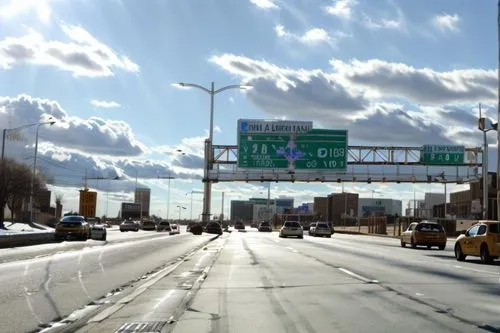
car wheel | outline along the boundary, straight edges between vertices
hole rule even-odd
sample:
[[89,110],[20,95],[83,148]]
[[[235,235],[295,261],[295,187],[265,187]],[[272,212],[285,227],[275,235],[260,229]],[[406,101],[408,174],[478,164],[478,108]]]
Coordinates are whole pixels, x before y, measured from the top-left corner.
[[444,250],[446,246],[447,245],[441,245],[437,248],[439,248],[439,250]]
[[401,242],[401,247],[405,248],[406,247],[406,243],[402,241]]
[[430,249],[433,247],[431,245],[427,245],[427,249],[431,250]]
[[102,241],[106,241],[107,237],[106,233],[105,235],[104,233],[101,239]]
[[120,230],[120,232],[126,232],[124,230]]
[[490,264],[493,260],[494,259],[490,256],[489,251],[487,244],[482,243],[484,244],[481,245],[480,254],[481,262],[484,264]]
[[331,234],[326,236],[327,238],[331,238]]
[[415,249],[417,247],[415,242],[414,241],[413,237],[411,240],[411,248]]
[[464,255],[460,245],[458,242],[456,245],[455,243],[454,253],[455,251],[455,256],[457,261],[464,261],[466,257],[466,255]]
[[299,239],[303,239],[303,234],[302,236],[298,236]]

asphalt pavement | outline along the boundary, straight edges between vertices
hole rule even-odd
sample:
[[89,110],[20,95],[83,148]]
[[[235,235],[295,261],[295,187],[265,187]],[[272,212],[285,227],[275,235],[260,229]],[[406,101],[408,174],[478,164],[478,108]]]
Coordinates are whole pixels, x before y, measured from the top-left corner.
[[[65,318],[76,310],[102,301],[103,297],[123,294],[141,284],[143,280],[155,275],[159,269],[176,263],[180,258],[196,248],[201,246],[210,240],[210,235],[195,236],[189,233],[173,236],[163,233],[144,233],[144,237],[139,237],[140,233],[117,233],[117,238],[124,240],[119,242],[92,247],[91,242],[84,242],[85,248],[76,248],[53,243],[51,246],[59,246],[57,253],[51,254],[44,252],[43,256],[25,260],[8,261],[0,264],[0,332],[32,332]],[[68,242],[74,245],[81,242]]]
[[[8,248],[4,249],[0,249],[0,263],[23,260],[34,258],[38,258],[72,250],[78,250],[86,248],[126,242],[132,240],[145,239],[165,236],[166,232],[146,231],[140,230],[137,232],[120,232],[118,225],[107,229],[107,241],[94,240],[90,239],[86,241],[77,241],[75,240],[34,245]],[[185,226],[181,226],[181,233],[185,232],[186,228]]]
[[364,236],[336,235],[330,238],[279,239],[276,234],[248,233],[233,233],[217,261],[188,309],[173,328],[173,332],[395,332],[500,332],[500,301],[499,266],[481,266],[475,261],[458,264],[453,257],[452,244],[448,245],[445,251],[421,249],[402,249],[397,239]]
[[[47,331],[87,333],[102,332],[208,332],[496,332],[500,332],[500,264],[482,265],[474,259],[458,263],[453,256],[453,242],[449,242],[445,251],[422,249],[401,248],[398,239],[366,236],[336,234],[331,238],[280,239],[276,233],[262,233],[251,230],[223,235],[187,256],[179,255],[189,247],[207,240],[208,236],[173,237],[166,253],[176,251],[177,264],[165,267],[118,293],[112,293],[104,299],[98,297],[111,287],[107,281],[120,278],[124,281],[146,263],[152,268],[158,262],[134,257],[120,263],[115,251],[99,260],[99,249],[89,249],[94,254],[85,254],[82,259],[73,257],[69,266],[63,256],[37,269],[39,277],[49,269],[49,280],[39,278],[37,283],[29,284],[29,274],[19,268],[11,274],[11,279],[24,274],[24,283],[9,297],[2,287],[0,297],[16,307],[0,306],[0,310],[10,319],[9,333],[14,326],[14,312],[22,309],[32,317],[42,316],[46,310],[54,312],[50,299],[57,299],[57,308],[69,313],[77,299],[80,305],[95,300],[85,313],[75,313]],[[160,243],[160,239],[137,241],[145,244],[136,249],[146,253],[145,247]],[[6,272],[0,264],[0,283],[4,282]],[[58,280],[57,287],[44,288],[44,284],[52,285],[54,277]],[[30,292],[38,288],[38,297],[31,298]],[[128,251],[124,244],[111,245]],[[63,295],[73,293],[72,299],[64,299]],[[102,271],[98,262],[104,263],[106,268]],[[160,253],[159,246],[150,253]]]

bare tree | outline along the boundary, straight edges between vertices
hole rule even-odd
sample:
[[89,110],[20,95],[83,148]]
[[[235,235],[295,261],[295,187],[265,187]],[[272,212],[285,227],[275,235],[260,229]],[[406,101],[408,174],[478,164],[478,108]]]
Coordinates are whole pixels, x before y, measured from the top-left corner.
[[[19,214],[23,201],[27,201],[30,195],[31,188],[32,172],[26,165],[6,158],[0,166],[0,228],[4,228],[4,207],[7,205],[14,214]],[[41,176],[37,175],[34,179],[33,190],[35,195],[41,190],[47,188]]]
[[56,205],[61,205],[62,203],[62,202],[64,195],[61,193],[57,193],[55,196],[55,201]]

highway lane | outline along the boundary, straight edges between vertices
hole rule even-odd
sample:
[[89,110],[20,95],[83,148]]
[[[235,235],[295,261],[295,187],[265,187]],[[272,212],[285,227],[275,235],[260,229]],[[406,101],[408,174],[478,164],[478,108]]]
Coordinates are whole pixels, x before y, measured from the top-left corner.
[[332,239],[307,237],[301,239],[279,239],[276,233],[269,234],[250,231],[245,233],[233,232],[212,269],[193,301],[174,327],[173,332],[357,332],[500,332],[500,286],[498,265],[485,266],[472,262],[459,263],[454,260],[451,242],[445,251],[405,249],[401,248],[397,239],[335,234]]
[[177,261],[179,257],[208,241],[212,237],[208,235],[196,236],[186,233],[176,236],[170,236],[164,233],[159,236],[135,239],[104,246],[87,247],[79,250],[62,252],[38,258],[0,264],[0,313],[2,317],[0,321],[0,332],[29,332],[46,323],[65,317],[77,309],[98,299],[112,291],[129,285],[132,280],[135,284],[148,273],[165,264]]
[[[107,229],[107,241],[105,242],[96,240],[78,241],[66,241],[55,243],[41,244],[37,245],[0,249],[0,263],[29,259],[69,251],[79,250],[84,248],[114,244],[125,242],[132,240],[161,237],[165,236],[165,233],[161,232],[140,230],[137,232],[120,232],[118,226],[114,226],[111,228]],[[181,234],[185,232],[186,228],[185,226],[181,226]],[[179,235],[172,235],[176,237]]]

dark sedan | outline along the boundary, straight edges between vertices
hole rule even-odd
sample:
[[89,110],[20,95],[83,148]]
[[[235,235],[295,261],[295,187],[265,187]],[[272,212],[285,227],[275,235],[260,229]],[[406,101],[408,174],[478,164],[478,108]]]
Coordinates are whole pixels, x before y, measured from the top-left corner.
[[222,235],[223,233],[222,227],[220,223],[216,222],[211,222],[207,224],[206,228],[206,232],[212,234],[217,234]]

